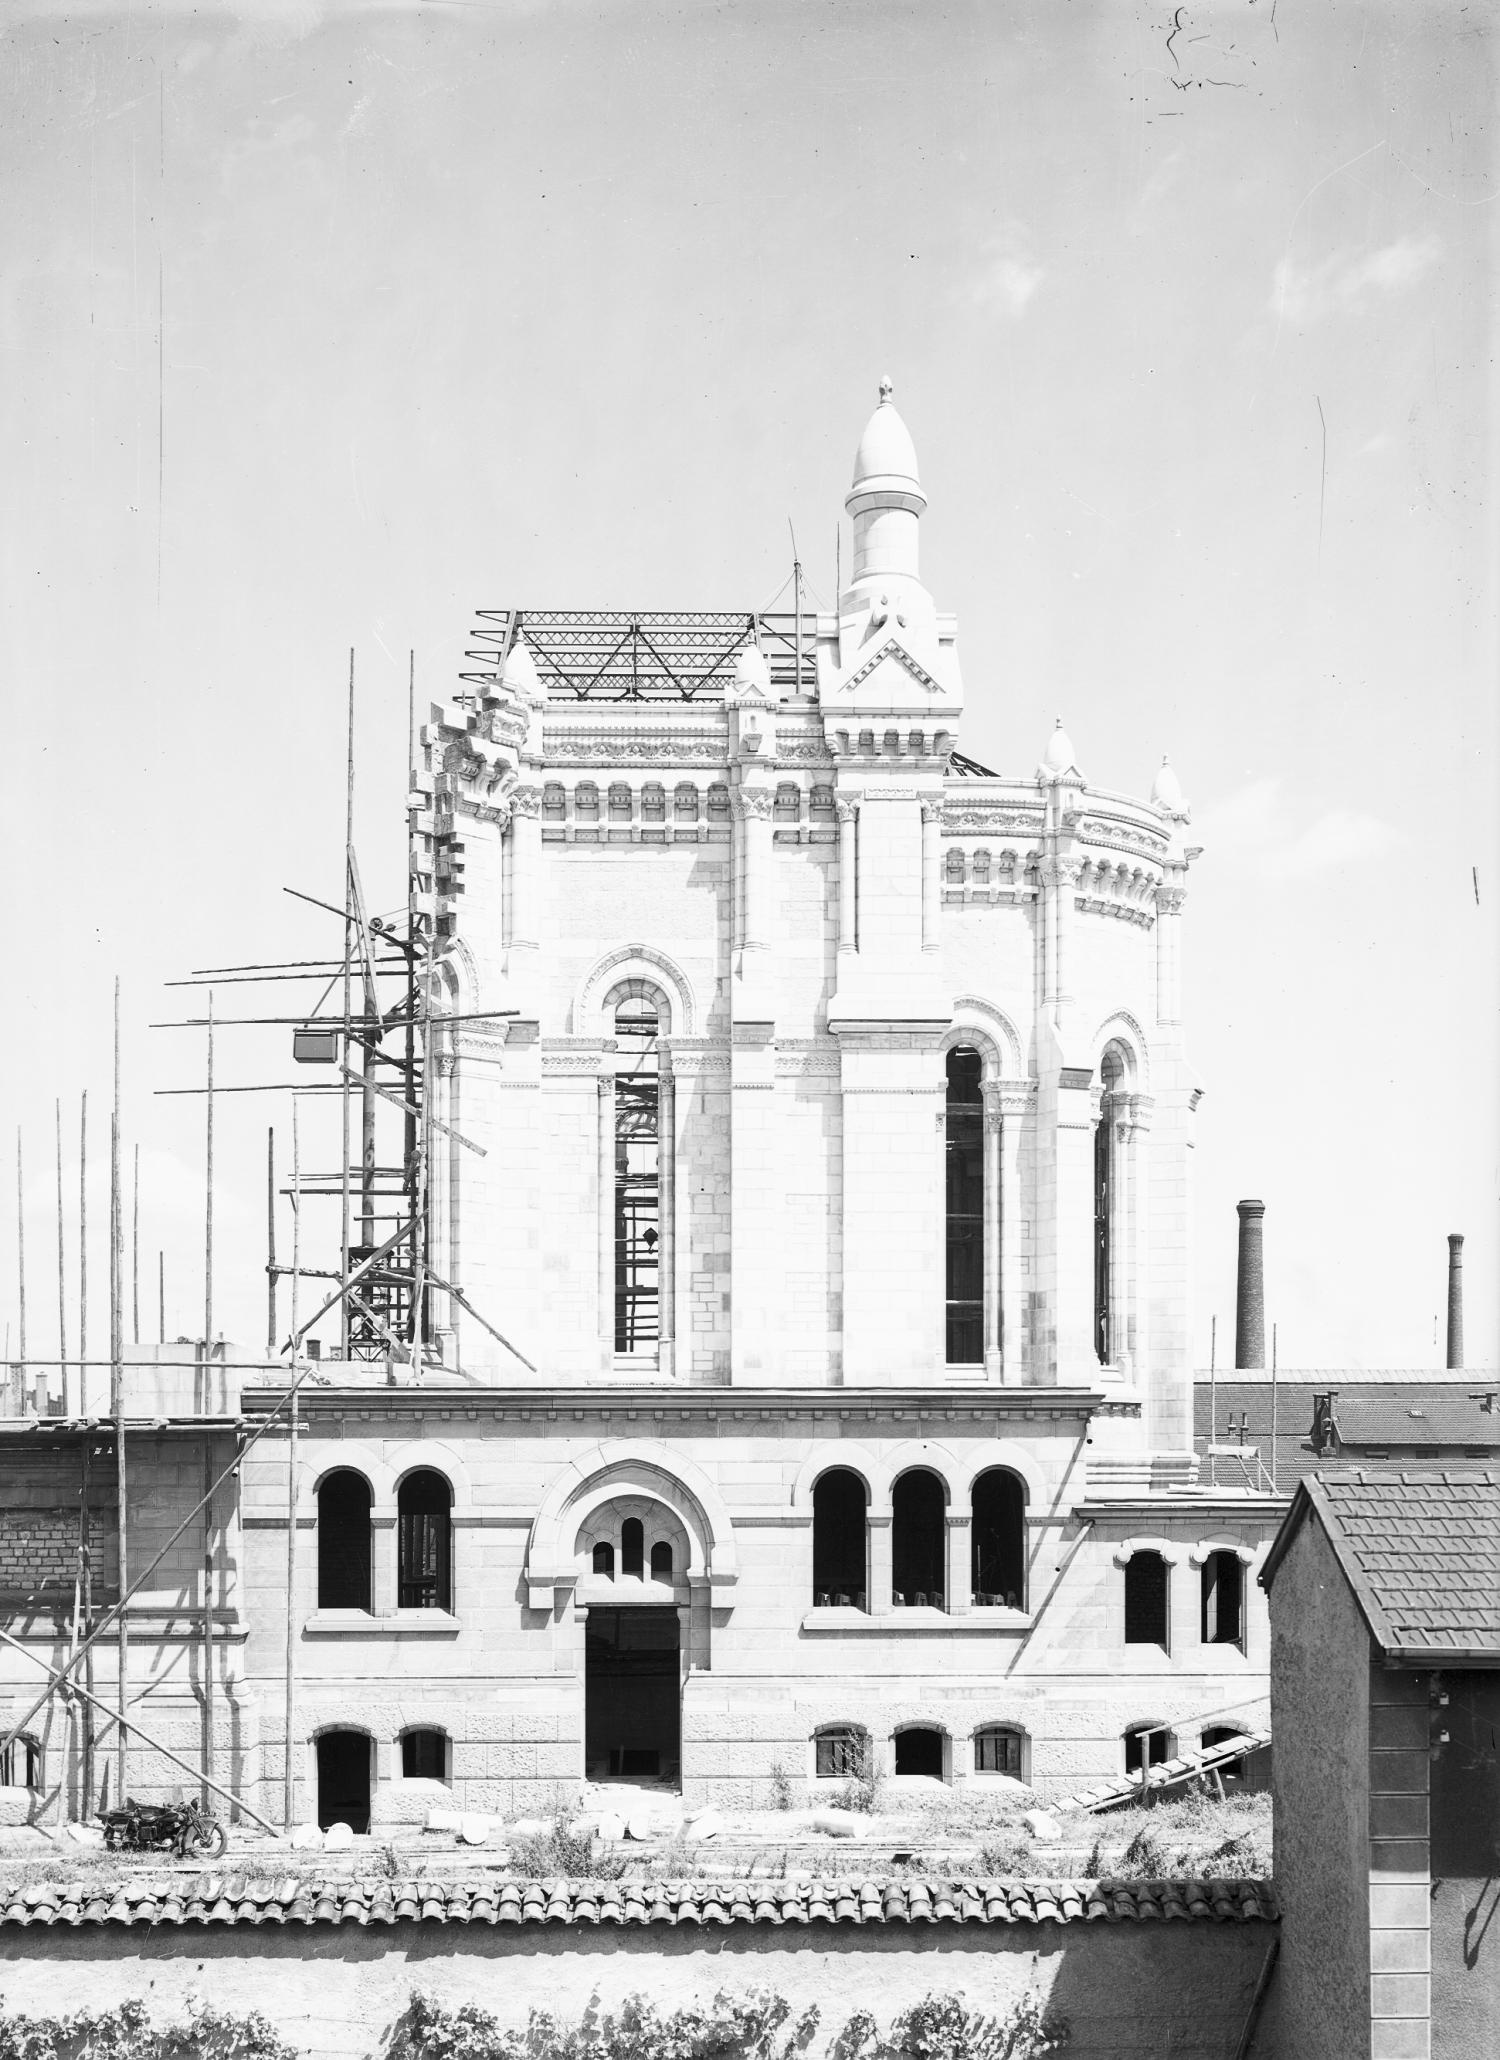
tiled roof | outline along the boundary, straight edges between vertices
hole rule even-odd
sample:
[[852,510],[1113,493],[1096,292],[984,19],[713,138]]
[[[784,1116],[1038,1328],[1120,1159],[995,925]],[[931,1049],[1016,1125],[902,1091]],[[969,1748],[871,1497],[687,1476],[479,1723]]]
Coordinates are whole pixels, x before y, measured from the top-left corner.
[[1309,1511],[1316,1511],[1361,1605],[1374,1637],[1386,1653],[1420,1663],[1500,1665],[1500,1471],[1485,1467],[1367,1468],[1347,1464],[1320,1470],[1304,1481],[1267,1562],[1264,1578],[1271,1579],[1289,1538]]
[[1069,1881],[890,1879],[762,1880],[577,1883],[503,1880],[446,1885],[426,1880],[331,1883],[214,1874],[99,1890],[87,1882],[0,1890],[0,1925],[358,1924],[438,1923],[614,1925],[873,1923],[1022,1923],[1275,1920],[1279,1914],[1269,1882],[1245,1880]]
[[[1345,1444],[1400,1448],[1500,1449],[1500,1413],[1486,1413],[1477,1397],[1486,1387],[1485,1375],[1438,1375],[1396,1383],[1368,1383],[1334,1372],[1312,1381],[1300,1376],[1278,1382],[1276,1393],[1276,1471],[1278,1487],[1289,1495],[1299,1480],[1318,1469],[1359,1459],[1357,1454],[1318,1456],[1310,1442],[1316,1395],[1336,1393],[1335,1413]],[[1237,1442],[1243,1417],[1246,1449],[1271,1464],[1272,1389],[1268,1378],[1236,1379],[1232,1374],[1218,1377],[1215,1392],[1201,1375],[1195,1379],[1195,1440],[1207,1482],[1211,1397],[1215,1407],[1217,1444]],[[1233,1458],[1214,1462],[1218,1485],[1242,1486]]]

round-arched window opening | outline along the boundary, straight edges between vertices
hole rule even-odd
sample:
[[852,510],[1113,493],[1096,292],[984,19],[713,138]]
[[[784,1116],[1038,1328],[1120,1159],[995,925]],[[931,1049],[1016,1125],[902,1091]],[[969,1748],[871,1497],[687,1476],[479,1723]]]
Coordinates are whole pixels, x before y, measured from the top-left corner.
[[1026,1490],[1021,1480],[1006,1468],[990,1468],[976,1477],[972,1492],[971,1552],[974,1604],[1025,1609],[1027,1599],[1026,1530]]
[[945,1608],[946,1494],[940,1478],[923,1467],[905,1472],[895,1483],[892,1495],[892,1601],[894,1606]]
[[318,1608],[371,1611],[371,1526],[372,1492],[368,1480],[352,1469],[340,1468],[327,1475],[319,1486],[317,1508]]
[[595,1544],[592,1550],[592,1570],[594,1574],[613,1579],[615,1571],[615,1551],[612,1543],[604,1541]]
[[834,1467],[819,1477],[813,1489],[813,1605],[867,1608],[866,1488],[862,1479],[850,1469]]
[[671,1580],[674,1570],[672,1545],[664,1541],[658,1541],[652,1545],[650,1553],[650,1568],[652,1577],[658,1579]]
[[621,1572],[624,1577],[642,1577],[644,1565],[644,1529],[642,1521],[635,1517],[626,1517],[621,1528]]
[[416,1469],[402,1481],[398,1494],[398,1609],[420,1608],[452,1611],[451,1490],[448,1481],[434,1469]]

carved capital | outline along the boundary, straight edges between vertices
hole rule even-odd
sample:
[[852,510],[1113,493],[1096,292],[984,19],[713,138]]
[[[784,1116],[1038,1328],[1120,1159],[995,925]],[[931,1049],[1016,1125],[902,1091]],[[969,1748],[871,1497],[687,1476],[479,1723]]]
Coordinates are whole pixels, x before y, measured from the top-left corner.
[[840,825],[854,823],[857,819],[859,811],[859,802],[857,798],[838,797],[835,801],[835,812]]
[[942,821],[943,805],[941,797],[928,797],[922,799],[920,803],[921,820],[924,824]]
[[770,821],[773,812],[774,796],[769,790],[741,787],[732,792],[731,799],[734,814],[739,820]]
[[542,790],[539,786],[525,785],[516,787],[510,798],[513,815],[528,818],[540,818],[542,806]]
[[1163,885],[1155,888],[1153,892],[1153,899],[1159,915],[1177,915],[1181,913],[1186,897],[1186,890],[1180,887]]

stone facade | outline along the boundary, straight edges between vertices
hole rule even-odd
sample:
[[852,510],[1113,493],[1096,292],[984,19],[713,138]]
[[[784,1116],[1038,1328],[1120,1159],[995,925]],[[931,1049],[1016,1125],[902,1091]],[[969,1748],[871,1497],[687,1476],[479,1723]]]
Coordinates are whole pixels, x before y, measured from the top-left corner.
[[[374,1816],[410,1813],[413,1782],[445,1781],[470,1809],[540,1809],[610,1765],[677,1778],[690,1797],[763,1802],[779,1777],[815,1787],[848,1762],[818,1734],[852,1726],[877,1773],[981,1781],[1006,1768],[1057,1794],[1120,1770],[1131,1725],[1169,1727],[1190,1745],[1205,1725],[1263,1718],[1268,1628],[1250,1569],[1276,1525],[1274,1502],[1198,1488],[1191,1427],[1189,1202],[1196,1081],[1184,1052],[1181,965],[1189,813],[1165,764],[1148,802],[1090,787],[1060,724],[1033,776],[998,778],[956,756],[965,701],[953,618],[939,613],[917,570],[922,493],[910,438],[886,395],[862,437],[851,491],[852,577],[828,616],[506,616],[494,665],[426,723],[411,825],[420,902],[441,940],[433,1062],[432,1262],[441,1360],[422,1372],[335,1363],[307,1389],[294,1511],[281,1423],[245,1454],[224,1680],[256,1718],[247,1795],[280,1812],[289,1519],[296,1522],[294,1771],[302,1813],[335,1781],[370,1784]],[[1127,1567],[1149,1561],[1152,1609],[1126,1622]],[[272,1392],[248,1381],[242,1406],[256,1418]],[[1207,1591],[1239,1600],[1209,1626]]]

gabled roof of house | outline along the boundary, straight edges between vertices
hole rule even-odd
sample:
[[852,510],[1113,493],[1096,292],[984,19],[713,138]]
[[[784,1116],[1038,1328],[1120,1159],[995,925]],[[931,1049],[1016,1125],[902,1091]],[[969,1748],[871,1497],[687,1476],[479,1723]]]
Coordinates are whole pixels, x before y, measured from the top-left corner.
[[1333,1548],[1373,1636],[1387,1657],[1420,1666],[1500,1666],[1500,1471],[1487,1467],[1374,1469],[1346,1464],[1303,1478],[1259,1578],[1268,1590],[1292,1540],[1308,1516],[1315,1516]]
[[[1332,1393],[1346,1464],[1359,1459],[1359,1447],[1387,1448],[1393,1458],[1421,1464],[1440,1449],[1454,1460],[1500,1458],[1500,1410],[1485,1409],[1485,1396],[1497,1390],[1493,1374],[1441,1374],[1375,1381],[1335,1370],[1310,1377],[1302,1371],[1281,1379],[1276,1392],[1276,1436],[1271,1437],[1273,1394],[1268,1377],[1221,1374],[1213,1386],[1199,1374],[1194,1383],[1196,1444],[1201,1456],[1210,1442],[1234,1444],[1242,1435],[1247,1452],[1270,1465],[1273,1441],[1279,1489],[1288,1495],[1300,1478],[1340,1461],[1315,1451],[1311,1436],[1317,1396]],[[1215,1469],[1219,1486],[1238,1485],[1234,1460],[1220,1458]],[[1204,1455],[1202,1479],[1211,1469]]]

